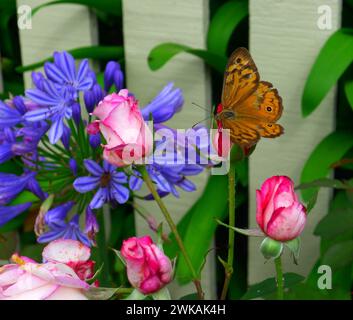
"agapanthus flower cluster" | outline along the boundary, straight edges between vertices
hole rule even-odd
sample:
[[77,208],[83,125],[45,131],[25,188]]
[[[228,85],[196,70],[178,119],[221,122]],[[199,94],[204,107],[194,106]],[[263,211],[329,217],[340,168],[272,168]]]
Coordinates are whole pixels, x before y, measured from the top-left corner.
[[[102,213],[102,207],[106,204],[117,206],[129,202],[136,193],[141,193],[143,182],[140,168],[144,166],[161,196],[171,195],[179,198],[180,189],[190,193],[197,188],[189,177],[199,174],[207,167],[213,164],[207,156],[212,148],[208,131],[203,126],[178,134],[176,130],[168,127],[165,123],[181,110],[184,102],[182,90],[169,83],[145,106],[141,106],[133,94],[124,88],[124,75],[119,63],[114,61],[107,62],[101,84],[86,58],[79,63],[67,52],[54,52],[53,61],[45,63],[43,72],[32,72],[33,88],[26,90],[24,96],[17,96],[0,103],[0,165],[9,162],[16,172],[0,173],[0,227],[17,216],[28,211],[39,212],[34,228],[38,237],[38,242],[49,242],[59,238],[78,240],[88,246],[95,243],[95,234],[99,229],[96,216]],[[50,195],[54,196],[51,206],[44,211],[41,205]],[[138,194],[148,200],[154,200],[151,194]],[[30,197],[17,197],[24,192],[34,195]],[[200,132],[205,139],[195,138]]]

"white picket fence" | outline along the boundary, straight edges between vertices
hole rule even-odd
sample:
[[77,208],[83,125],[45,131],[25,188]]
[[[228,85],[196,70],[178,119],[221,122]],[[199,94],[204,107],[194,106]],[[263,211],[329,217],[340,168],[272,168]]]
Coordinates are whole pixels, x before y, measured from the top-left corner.
[[[272,141],[263,139],[250,159],[249,188],[250,205],[249,212],[250,227],[255,227],[255,191],[266,177],[277,174],[286,174],[299,183],[299,175],[304,163],[314,146],[334,128],[334,89],[326,98],[314,114],[304,121],[300,113],[300,103],[303,86],[314,59],[328,36],[340,26],[342,0],[336,0],[250,0],[250,50],[257,64],[262,78],[271,81],[279,90],[284,102],[284,113],[280,121],[287,133],[280,138]],[[158,72],[151,72],[147,65],[147,55],[152,47],[162,42],[176,42],[204,49],[209,17],[209,0],[123,0],[124,47],[125,53],[127,85],[139,98],[142,103],[147,103],[168,81],[174,81],[177,86],[182,88],[185,96],[185,108],[171,123],[175,127],[182,128],[189,127],[205,117],[201,110],[192,107],[191,102],[197,102],[202,105],[211,105],[211,88],[208,70],[201,60],[186,54],[179,55]],[[96,18],[83,6],[66,4],[48,7],[39,12],[32,20],[32,29],[20,29],[22,63],[26,65],[50,56],[54,50],[65,50],[97,43]],[[321,192],[316,208],[311,214],[302,240],[303,244],[299,266],[294,266],[286,261],[286,270],[293,270],[298,273],[307,274],[319,253],[318,239],[313,236],[312,231],[317,222],[327,211],[330,191]],[[265,263],[258,251],[258,240],[250,240],[249,249],[249,282],[253,283],[273,274],[272,266]],[[198,186],[198,191],[194,193],[183,193],[180,200],[168,198],[167,205],[177,220],[182,216],[198,197],[203,190],[207,177],[203,175],[194,179]],[[215,257],[210,254],[203,275],[203,285],[208,298],[216,298],[215,280]],[[333,21],[331,30],[321,30],[316,24],[319,17],[318,9],[320,5],[330,5]],[[28,5],[32,8],[48,0],[17,0],[17,6]],[[174,286],[173,297],[192,292],[191,286],[181,287]],[[140,234],[151,232],[137,216],[137,229]],[[157,215],[157,219],[162,220],[157,207],[151,202],[147,209]],[[28,72],[25,76],[26,87],[31,86]]]

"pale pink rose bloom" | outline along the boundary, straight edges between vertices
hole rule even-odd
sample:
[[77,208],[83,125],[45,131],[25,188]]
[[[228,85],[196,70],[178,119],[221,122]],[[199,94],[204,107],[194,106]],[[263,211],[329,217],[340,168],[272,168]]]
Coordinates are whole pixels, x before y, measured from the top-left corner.
[[171,261],[153,242],[149,236],[145,236],[141,237],[133,237],[124,241],[121,249],[121,253],[126,262],[127,272],[128,278],[132,286],[134,287],[144,294],[150,294],[158,291],[172,280],[173,273]]
[[285,176],[274,176],[269,178],[262,184],[261,189],[256,191],[257,208],[256,219],[258,224],[264,233],[272,239],[284,242],[297,238],[304,229],[306,221],[306,208],[298,201],[298,197],[294,191],[294,185],[292,180]]
[[69,264],[74,262],[76,263],[80,262],[82,263],[87,262],[90,254],[90,249],[81,244],[80,242],[72,240],[65,240],[61,239],[49,244],[44,250],[43,254],[45,261],[44,263],[38,263],[31,259],[14,253],[11,259],[14,263],[2,266],[0,269],[0,300],[53,300],[57,299],[64,300],[87,300],[84,291],[89,289],[91,286],[81,279]]
[[141,162],[143,158],[147,156],[152,151],[153,143],[153,135],[144,120],[138,106],[138,101],[133,97],[128,95],[128,90],[124,89],[117,93],[113,93],[105,97],[98,105],[95,109],[92,114],[99,118],[99,119],[88,126],[87,131],[92,134],[96,133],[98,126],[107,143],[104,147],[103,157],[110,163],[119,167],[128,165],[135,162]]

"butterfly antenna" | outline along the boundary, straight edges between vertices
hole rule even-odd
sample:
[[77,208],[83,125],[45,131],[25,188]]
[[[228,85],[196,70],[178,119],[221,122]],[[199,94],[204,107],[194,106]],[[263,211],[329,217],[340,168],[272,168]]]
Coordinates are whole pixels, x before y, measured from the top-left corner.
[[209,112],[209,110],[202,106],[194,102],[191,103],[196,106],[205,111]]
[[203,122],[211,118],[210,116],[196,123],[192,126],[192,130],[193,129],[199,124],[202,122]]

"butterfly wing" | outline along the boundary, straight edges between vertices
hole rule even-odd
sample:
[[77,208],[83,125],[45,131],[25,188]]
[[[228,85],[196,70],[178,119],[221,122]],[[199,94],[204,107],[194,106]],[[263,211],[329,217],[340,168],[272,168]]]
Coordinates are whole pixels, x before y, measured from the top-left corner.
[[275,123],[281,116],[283,109],[282,100],[277,91],[270,82],[260,81],[256,65],[247,49],[241,48],[235,50],[229,59],[225,72],[224,79],[221,103],[224,109],[231,109],[234,113],[235,119],[221,119],[223,128],[230,129],[231,141],[243,147],[250,147],[257,143],[260,137],[273,138],[282,134],[284,130],[282,126]]
[[223,127],[230,130],[230,138],[232,142],[237,144],[243,148],[249,148],[257,143],[260,138],[260,134],[256,128],[250,125],[246,118],[242,119],[232,120],[223,120]]
[[255,92],[259,82],[259,75],[257,71],[257,68],[247,49],[245,48],[239,48],[234,51],[230,57],[225,71],[221,101],[223,108],[227,109],[231,108],[232,109],[247,98],[253,93]]
[[254,92],[244,100],[240,103],[235,106],[235,111],[238,117],[249,117],[258,119],[267,122],[271,123],[275,123],[281,116],[283,110],[282,99],[279,95],[277,89],[269,82],[264,81],[260,81],[258,86]]

